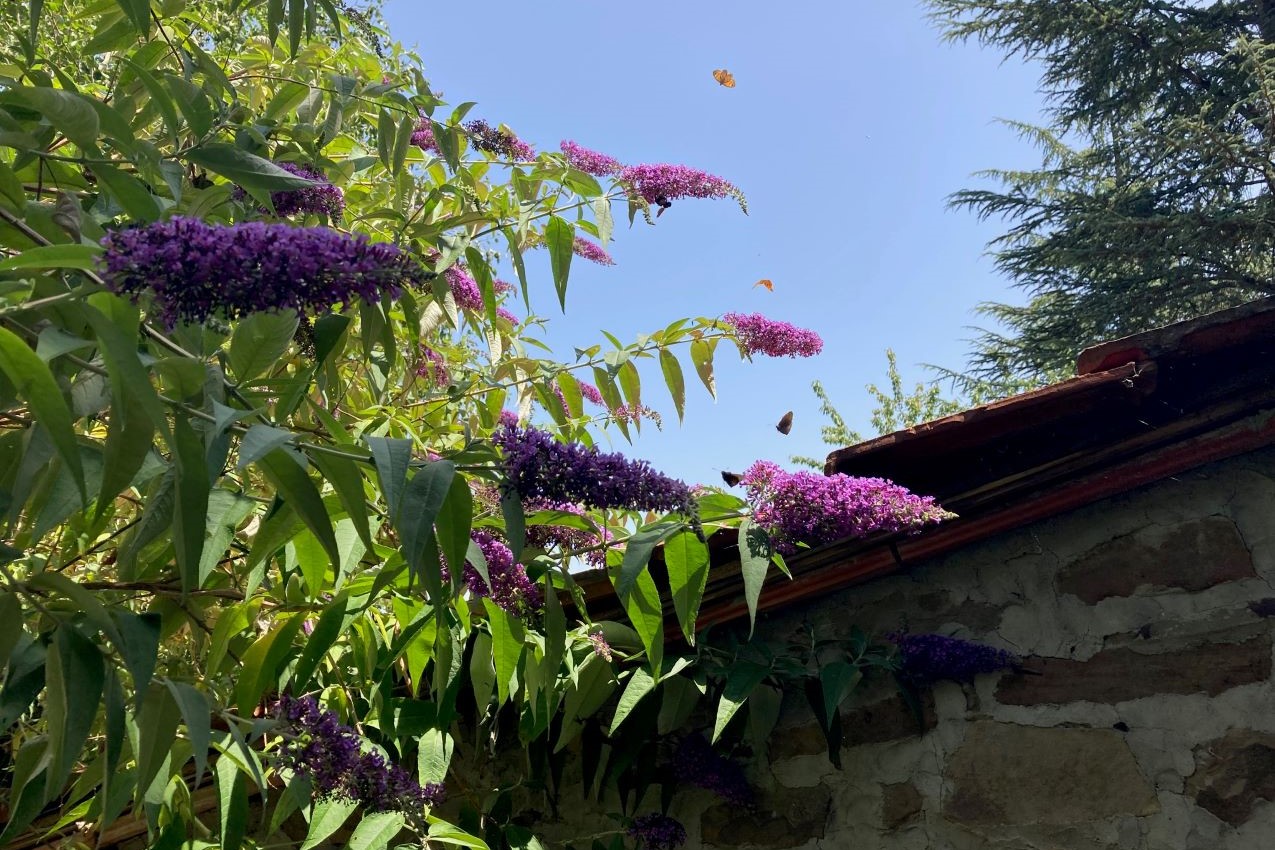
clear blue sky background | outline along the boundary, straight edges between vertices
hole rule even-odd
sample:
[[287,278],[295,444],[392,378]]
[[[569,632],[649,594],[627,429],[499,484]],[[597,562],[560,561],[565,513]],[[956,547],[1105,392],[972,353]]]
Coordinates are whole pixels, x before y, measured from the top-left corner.
[[[749,197],[748,217],[731,201],[678,201],[654,226],[617,224],[614,268],[574,262],[565,317],[555,307],[544,256],[528,269],[545,284],[532,298],[538,312],[554,317],[550,342],[561,352],[603,341],[598,327],[626,340],[683,316],[757,311],[817,330],[827,343],[822,357],[741,363],[732,346],[719,347],[717,403],[696,383],[688,361],[687,421],[679,427],[656,367],[644,370],[644,400],[666,411],[664,432],[647,427],[625,451],[689,481],[718,482],[720,469],[740,471],[758,457],[784,462],[793,454],[826,456],[818,431],[824,421],[809,385],[820,378],[853,428],[866,431],[872,403],[863,385],[885,379],[885,347],[894,347],[908,382],[929,377],[918,364],[962,365],[978,301],[1015,299],[982,251],[1002,225],[945,208],[948,194],[971,185],[978,168],[1035,166],[1039,155],[995,119],[1038,120],[1041,107],[1034,70],[972,44],[945,44],[920,3],[895,0],[777,4],[770,2],[583,2],[449,4],[388,0],[386,12],[393,37],[420,50],[432,85],[451,103],[478,101],[470,116],[504,123],[542,150],[555,150],[568,138],[628,162],[677,162],[705,169],[735,182]],[[736,89],[720,88],[710,73],[723,66],[736,74]],[[773,425],[787,409],[796,411],[791,436],[780,436]],[[773,294],[753,285],[763,277],[774,281]]]

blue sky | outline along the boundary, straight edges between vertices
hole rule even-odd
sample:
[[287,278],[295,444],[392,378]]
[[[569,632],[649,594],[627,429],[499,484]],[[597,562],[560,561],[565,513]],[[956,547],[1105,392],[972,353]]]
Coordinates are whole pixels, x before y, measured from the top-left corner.
[[[996,118],[1037,121],[1041,107],[1034,70],[972,44],[945,44],[919,4],[896,0],[806,3],[586,2],[443,4],[389,0],[385,11],[393,37],[420,50],[432,85],[450,102],[478,101],[470,116],[505,123],[540,149],[553,150],[566,138],[629,162],[674,162],[702,168],[735,182],[749,197],[748,217],[731,201],[679,201],[654,225],[619,226],[610,249],[617,267],[574,263],[565,317],[554,305],[546,261],[528,269],[545,284],[532,298],[537,311],[552,318],[551,342],[560,352],[602,341],[600,327],[626,341],[683,316],[757,311],[819,331],[826,343],[823,355],[814,359],[741,362],[731,346],[718,348],[716,404],[698,384],[688,387],[686,422],[679,427],[656,368],[644,370],[644,400],[666,411],[664,432],[647,427],[625,451],[689,481],[717,482],[720,469],[741,470],[758,457],[785,462],[790,454],[826,456],[811,379],[821,379],[851,426],[865,431],[872,403],[863,385],[885,379],[885,347],[894,347],[907,381],[926,378],[919,364],[961,365],[978,301],[1015,299],[982,251],[1001,226],[945,207],[948,194],[974,184],[973,172],[988,167],[1030,167],[1040,158]],[[738,87],[724,90],[711,77],[715,67],[733,71]],[[789,408],[796,412],[791,436],[780,436],[773,425]],[[773,294],[753,285],[762,277],[774,281]]]

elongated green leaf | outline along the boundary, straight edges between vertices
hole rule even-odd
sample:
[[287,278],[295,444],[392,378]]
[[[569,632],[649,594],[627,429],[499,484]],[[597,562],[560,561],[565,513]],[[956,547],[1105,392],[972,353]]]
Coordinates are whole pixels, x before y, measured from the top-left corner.
[[[211,707],[206,695],[189,684],[179,682],[169,681],[167,685],[180,710],[192,749],[196,767],[195,786],[199,787],[199,781],[207,765],[207,757],[211,739]],[[219,764],[218,775],[218,783],[220,787],[222,777]],[[230,758],[222,761],[231,762]]]
[[561,308],[565,311],[565,300],[570,266],[574,252],[574,226],[557,216],[551,216],[545,231],[546,245],[549,251],[552,275]]
[[137,756],[137,787],[139,796],[149,788],[174,745],[176,730],[180,721],[180,710],[168,689],[154,682],[146,693],[138,720],[139,742]]
[[50,795],[59,794],[79,756],[99,709],[105,678],[104,660],[98,647],[72,626],[64,624],[55,631],[52,650],[47,657],[46,719],[49,738],[50,763],[47,790]]
[[258,639],[244,652],[238,681],[235,688],[235,700],[241,715],[249,716],[262,695],[277,679],[280,667],[292,649],[292,643],[305,618],[303,614],[297,614]]
[[629,715],[640,700],[652,692],[655,687],[655,678],[645,669],[639,668],[634,670],[619,700],[608,734],[615,735],[618,728]]
[[741,571],[744,581],[745,599],[749,612],[750,636],[754,625],[758,600],[772,556],[772,545],[769,537],[761,527],[755,525],[751,519],[744,520],[739,529],[739,548],[741,563]]
[[701,689],[690,678],[676,676],[661,683],[660,691],[662,698],[660,711],[657,721],[658,734],[665,735],[683,728],[702,695]]
[[294,175],[268,160],[226,143],[208,143],[189,150],[185,154],[186,159],[221,175],[247,190],[254,189],[269,192],[306,188],[313,185],[312,181]]
[[88,503],[84,473],[73,425],[73,417],[64,397],[49,368],[21,338],[5,328],[0,328],[0,369],[15,387],[18,393],[29,405],[37,420],[47,431],[59,455],[70,470],[78,486],[83,505]]
[[526,537],[526,520],[522,502],[517,493],[510,489],[502,488],[500,494],[502,516],[505,522],[506,539],[516,561],[520,560]]
[[678,415],[679,422],[683,421],[685,401],[685,381],[680,363],[675,355],[666,349],[660,349],[659,356],[661,367],[666,384]]
[[310,459],[334,490],[358,534],[359,538],[368,549],[373,549],[373,544],[368,516],[369,511],[364,490],[364,479],[358,465],[352,460],[316,451]]
[[455,742],[451,734],[443,730],[432,729],[425,732],[418,741],[418,778],[421,783],[441,783],[445,780],[451,760],[455,750]]
[[397,522],[406,485],[406,475],[411,456],[412,443],[410,439],[397,438],[367,437],[366,442],[371,450],[378,473],[382,491],[392,521]]
[[655,583],[648,570],[642,569],[638,573],[635,581],[623,604],[627,616],[639,635],[648,657],[647,667],[654,673],[659,670],[662,662],[664,645],[664,629],[662,604]]
[[449,844],[469,848],[473,850],[490,850],[489,845],[481,839],[466,832],[458,827],[430,816],[429,820],[430,825],[428,833],[430,843]]
[[161,630],[160,616],[152,612],[134,614],[128,610],[110,610],[110,615],[116,626],[116,634],[112,639],[130,674],[138,708],[152,679],[158,658]]
[[731,719],[769,672],[768,668],[754,662],[743,660],[735,663],[729,674],[718,705],[712,738],[712,742],[716,742]]
[[44,87],[12,87],[0,95],[0,104],[16,103],[39,112],[48,122],[71,141],[85,151],[95,150],[100,128],[99,116],[86,97],[70,91]]
[[713,357],[716,339],[712,343],[698,338],[692,342],[690,348],[690,354],[697,373],[701,381],[712,397],[716,398],[715,387],[715,380],[713,366]]
[[838,659],[822,666],[819,672],[819,679],[823,694],[825,717],[831,717],[838,711],[841,704],[853,691],[864,676],[858,667],[843,660]]
[[185,417],[176,417],[174,435],[175,445],[173,453],[177,469],[173,525],[174,543],[184,592],[200,589],[203,577],[199,575],[204,545],[210,488],[208,469],[202,442]]
[[499,703],[503,703],[508,699],[511,682],[518,666],[524,647],[525,628],[521,621],[507,613],[488,598],[484,598],[483,603],[487,611],[493,644],[493,654],[496,673],[496,681]]
[[681,528],[679,523],[660,523],[652,527],[640,530],[627,539],[618,579],[615,584],[616,593],[621,602],[625,602],[632,592],[639,574],[646,570],[653,552],[656,546]]
[[245,384],[264,374],[274,366],[287,350],[296,331],[299,319],[294,311],[253,313],[242,320],[235,329],[229,349],[229,363],[232,374],[238,383]]
[[175,143],[181,125],[176,108],[169,92],[144,65],[127,56],[120,59],[131,73],[140,81],[150,97],[150,101],[161,114],[170,139]]
[[682,531],[672,536],[665,544],[664,555],[675,610],[682,633],[690,644],[694,645],[697,616],[708,576],[710,561],[708,547],[692,531]]
[[347,594],[341,593],[325,608],[312,632],[306,641],[300,657],[293,672],[293,682],[295,690],[302,692],[308,688],[312,677],[326,654],[355,616],[359,609]]
[[403,829],[405,822],[404,814],[397,812],[379,812],[365,815],[353,832],[346,845],[347,850],[385,850],[391,840]]
[[[618,374],[620,385],[624,393],[626,401],[631,409],[640,409],[641,405],[640,377],[637,369],[632,360],[627,360],[621,364]],[[641,417],[635,417],[635,423],[639,421]]]
[[331,520],[316,486],[295,457],[284,449],[275,449],[256,462],[279,494],[293,509],[319,541],[330,559],[334,569],[340,564],[340,554]]
[[[441,460],[428,464],[417,471],[405,489],[402,512],[398,523],[404,556],[413,574],[423,576],[433,598],[437,599],[441,588],[441,576],[436,567],[426,571],[426,550],[434,535],[434,523],[447,497],[455,472],[455,466],[451,461]],[[460,564],[454,570],[460,573]]]
[[117,0],[121,8],[132,23],[143,36],[149,35],[150,29],[150,0]]
[[96,260],[103,253],[99,245],[77,244],[58,244],[29,248],[18,254],[0,261],[0,271],[6,271],[32,268],[93,270],[96,266]]
[[448,564],[460,565],[465,562],[466,554],[471,544],[470,529],[473,518],[473,497],[468,482],[459,474],[452,478],[450,487],[435,519],[435,526],[439,548]]
[[220,850],[239,850],[243,843],[248,822],[248,794],[245,774],[232,758],[224,757],[216,761],[215,766],[220,828]]
[[162,212],[155,197],[139,179],[115,167],[99,163],[92,166],[94,174],[130,217],[141,222],[151,222],[157,220]]
[[358,807],[358,802],[338,797],[322,798],[316,803],[310,820],[309,829],[300,850],[309,850],[321,843],[344,824]]
[[262,424],[253,424],[242,437],[236,469],[241,470],[273,451],[289,443],[293,439],[294,435],[291,431]]

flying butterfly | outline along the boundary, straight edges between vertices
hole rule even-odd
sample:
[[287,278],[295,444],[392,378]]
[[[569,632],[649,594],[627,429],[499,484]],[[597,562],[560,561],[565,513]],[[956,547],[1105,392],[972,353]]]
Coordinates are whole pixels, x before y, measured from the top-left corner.
[[753,288],[762,287],[768,291],[774,293],[774,283],[769,279],[762,279],[755,283]]
[[722,86],[726,88],[734,88],[736,85],[735,77],[731,72],[725,69],[715,69],[712,73],[714,79]]
[[721,471],[721,477],[727,486],[734,487],[738,485],[742,480],[742,476],[736,473],[725,471]]
[[776,425],[776,429],[782,434],[787,435],[791,432],[793,423],[793,411],[790,410],[784,414]]

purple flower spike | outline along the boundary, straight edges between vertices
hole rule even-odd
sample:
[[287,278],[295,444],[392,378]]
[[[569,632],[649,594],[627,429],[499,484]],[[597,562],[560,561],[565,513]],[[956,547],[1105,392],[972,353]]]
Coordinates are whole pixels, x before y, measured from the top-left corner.
[[491,127],[487,122],[477,119],[467,122],[463,125],[474,147],[482,151],[505,157],[509,159],[522,161],[534,159],[536,155],[535,149],[530,145],[520,140],[511,131]]
[[617,453],[602,453],[595,448],[573,443],[562,443],[546,432],[537,429],[506,426],[495,433],[492,440],[504,454],[506,482],[524,499],[542,498],[600,509],[621,508],[633,510],[690,512],[691,504],[689,490],[684,483],[660,474],[643,461],[632,461]]
[[[489,597],[501,609],[519,618],[525,618],[542,607],[543,601],[540,590],[530,579],[523,564],[515,562],[511,549],[489,532],[481,530],[471,532],[471,538],[483,553],[491,583],[490,587],[473,565],[466,561],[462,575],[467,588],[475,598]],[[443,567],[444,581],[451,582],[448,566],[444,563]]]
[[427,152],[442,155],[438,144],[431,124],[428,118],[422,117],[415,127],[410,140],[411,144]]
[[171,327],[179,321],[201,322],[217,313],[231,319],[268,310],[326,310],[336,305],[397,296],[405,285],[423,283],[423,271],[409,255],[390,243],[371,243],[365,235],[351,235],[320,227],[295,227],[284,223],[248,222],[221,226],[185,216],[109,233],[101,242],[106,251],[99,264],[110,291],[136,299],[149,292],[164,321]]
[[862,537],[879,532],[911,532],[956,516],[938,505],[932,497],[921,497],[885,479],[852,477],[841,474],[827,476],[811,472],[788,473],[772,462],[758,460],[743,475],[741,481],[747,488],[754,520],[768,532],[781,554],[793,554],[800,544],[816,546],[842,539]]
[[597,406],[606,407],[606,403],[597,387],[587,382],[579,381],[578,383],[581,394],[584,399]]
[[571,167],[597,177],[603,177],[619,173],[623,169],[623,165],[616,159],[605,154],[588,149],[572,141],[565,140],[560,143],[560,148],[566,156],[567,162]]
[[750,357],[759,353],[773,357],[810,357],[819,354],[823,348],[823,341],[817,333],[781,321],[771,320],[759,314],[743,314],[731,312],[723,315],[723,321],[733,326],[735,336]]
[[575,237],[573,244],[573,254],[595,263],[606,266],[615,265],[615,261],[603,247],[582,237]]
[[642,164],[623,168],[619,174],[619,179],[630,186],[637,195],[647,202],[660,206],[662,211],[670,206],[674,200],[685,198],[699,198],[714,199],[728,197],[734,197],[746,213],[746,205],[742,192],[728,181],[703,171],[680,165],[666,164]]
[[887,635],[899,648],[900,675],[915,686],[927,686],[941,680],[969,683],[978,675],[1018,667],[1021,659],[1012,652],[968,641],[936,634],[917,634],[896,633]]
[[675,819],[659,813],[651,813],[635,818],[626,831],[629,836],[637,840],[642,848],[649,850],[674,850],[686,842],[687,834],[682,824]]

